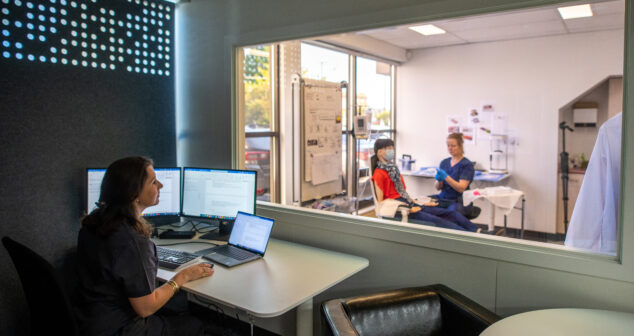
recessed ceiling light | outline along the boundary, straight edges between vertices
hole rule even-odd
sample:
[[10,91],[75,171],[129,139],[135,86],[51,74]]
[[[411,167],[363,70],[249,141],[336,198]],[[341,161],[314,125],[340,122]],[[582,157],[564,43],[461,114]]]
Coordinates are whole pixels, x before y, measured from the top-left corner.
[[594,16],[593,15],[591,8],[589,4],[582,5],[578,5],[574,6],[563,7],[557,8],[563,20],[570,19],[588,17]]
[[414,26],[408,28],[419,33],[426,36],[431,35],[443,34],[446,33],[445,30],[430,24],[426,24],[428,25]]

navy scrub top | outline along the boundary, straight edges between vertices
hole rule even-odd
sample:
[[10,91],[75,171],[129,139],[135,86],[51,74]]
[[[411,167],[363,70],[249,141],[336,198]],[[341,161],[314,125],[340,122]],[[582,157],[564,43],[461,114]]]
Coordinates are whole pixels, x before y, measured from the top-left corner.
[[80,229],[78,240],[78,276],[79,284],[78,288],[80,303],[80,327],[82,335],[112,335],[116,333],[123,327],[134,321],[138,316],[127,299],[145,296],[154,292],[158,263],[155,245],[151,240],[136,231],[126,223],[121,223],[108,237],[101,237],[96,233],[84,228]]
[[[451,164],[451,157],[450,157],[443,160],[440,164],[440,168],[444,170],[447,174],[457,181],[463,180],[467,180],[471,183],[474,177],[474,164],[465,157],[452,167]],[[458,200],[463,195],[454,189],[446,182],[444,182],[439,198],[449,200]],[[468,187],[465,189],[469,189],[469,185]]]

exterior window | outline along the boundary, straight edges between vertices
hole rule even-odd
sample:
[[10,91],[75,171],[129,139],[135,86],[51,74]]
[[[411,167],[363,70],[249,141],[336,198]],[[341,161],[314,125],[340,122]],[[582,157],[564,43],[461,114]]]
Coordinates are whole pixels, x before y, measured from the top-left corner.
[[276,116],[274,93],[274,61],[273,52],[274,48],[271,44],[258,46],[243,48],[243,65],[242,69],[243,95],[241,102],[244,113],[245,136],[244,147],[244,169],[255,170],[258,174],[256,192],[258,200],[272,201],[276,198],[272,193],[275,180],[272,168],[276,160],[272,156],[278,135],[275,125]]

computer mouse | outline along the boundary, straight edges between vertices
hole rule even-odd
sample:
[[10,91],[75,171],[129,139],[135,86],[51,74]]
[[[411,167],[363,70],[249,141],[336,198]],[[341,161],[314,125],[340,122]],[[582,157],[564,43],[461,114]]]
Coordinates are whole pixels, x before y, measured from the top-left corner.
[[215,264],[211,262],[204,262],[202,263],[206,264],[210,266],[210,268],[214,268],[214,266]]

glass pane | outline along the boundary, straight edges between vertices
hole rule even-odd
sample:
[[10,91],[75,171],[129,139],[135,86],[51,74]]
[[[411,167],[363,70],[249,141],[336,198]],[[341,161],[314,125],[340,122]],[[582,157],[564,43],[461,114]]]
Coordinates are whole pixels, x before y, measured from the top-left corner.
[[243,80],[244,86],[245,120],[245,131],[269,131],[271,118],[272,104],[270,63],[271,57],[271,49],[270,45],[259,46],[244,48]]
[[[314,46],[309,44],[301,43],[301,72],[302,78],[306,78],[339,83],[343,81],[349,82],[349,55],[328,49]],[[345,89],[342,93],[342,128],[345,130],[347,126],[346,110],[347,100],[347,95]]]
[[247,137],[245,140],[245,169],[257,171],[257,179],[256,196],[258,200],[270,201],[270,187],[272,182],[270,173],[271,159],[270,151],[273,138],[271,137]]
[[358,112],[372,112],[372,129],[391,129],[391,107],[392,103],[391,90],[391,65],[360,57],[357,57],[357,83],[357,100]]

